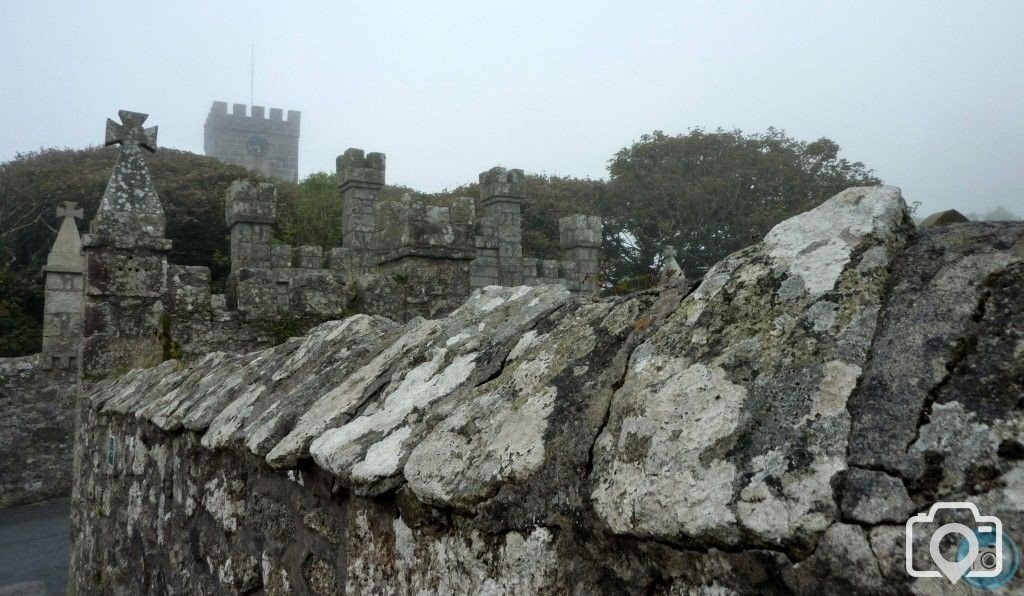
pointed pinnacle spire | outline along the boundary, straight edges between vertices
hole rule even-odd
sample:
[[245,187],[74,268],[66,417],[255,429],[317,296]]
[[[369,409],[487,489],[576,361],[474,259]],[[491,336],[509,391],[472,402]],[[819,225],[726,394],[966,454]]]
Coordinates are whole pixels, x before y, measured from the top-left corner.
[[56,210],[57,216],[63,218],[60,229],[48,256],[44,271],[51,272],[76,273],[82,273],[84,268],[84,260],[82,254],[82,241],[75,220],[83,218],[83,210],[78,208],[75,202],[65,201],[62,206],[58,206]]
[[158,195],[151,179],[140,147],[152,152],[156,149],[157,127],[145,128],[141,127],[148,115],[125,110],[119,110],[121,125],[107,119],[105,145],[119,144],[121,149],[95,217],[90,225],[90,230],[97,242],[111,241],[118,245],[131,246],[140,243],[157,247],[170,246],[164,237],[166,221]]

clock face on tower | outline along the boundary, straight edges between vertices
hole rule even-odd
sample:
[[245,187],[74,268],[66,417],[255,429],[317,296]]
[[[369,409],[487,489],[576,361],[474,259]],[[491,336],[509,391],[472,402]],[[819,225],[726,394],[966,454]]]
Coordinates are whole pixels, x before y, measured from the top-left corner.
[[258,157],[265,157],[269,152],[269,142],[265,137],[258,135],[252,135],[246,142],[246,151],[251,155]]

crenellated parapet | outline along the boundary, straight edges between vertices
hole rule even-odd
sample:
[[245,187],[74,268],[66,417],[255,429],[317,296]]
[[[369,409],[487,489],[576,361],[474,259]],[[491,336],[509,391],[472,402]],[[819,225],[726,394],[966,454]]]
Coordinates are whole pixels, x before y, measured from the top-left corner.
[[217,101],[213,103],[206,119],[204,145],[205,153],[228,163],[244,166],[281,180],[296,182],[298,174],[298,143],[301,125],[301,112],[293,110],[285,111],[278,108],[267,109],[263,106],[251,106],[251,111],[246,104],[232,104],[230,111],[226,102]]
[[294,110],[287,110],[287,117],[281,108],[272,108],[268,110],[263,106],[252,105],[251,112],[246,104],[238,103],[232,104],[229,113],[228,104],[222,101],[214,101],[208,115],[207,122],[219,125],[234,126],[248,130],[253,126],[264,126],[266,131],[281,134],[289,133],[298,136],[300,131],[301,112]]
[[336,259],[331,260],[337,268],[328,267],[324,249],[318,246],[293,246],[277,243],[272,238],[277,215],[277,196],[275,187],[267,183],[255,184],[245,179],[233,183],[227,192],[225,212],[226,223],[231,231],[231,270],[226,287],[225,307],[248,321],[270,321],[284,317],[308,317],[319,319],[342,315],[347,307],[344,274],[345,266]]
[[522,246],[522,204],[525,198],[524,182],[525,178],[522,170],[496,167],[479,174],[480,198],[483,214],[479,217],[474,240],[475,254],[471,272],[471,286],[475,288],[497,285],[528,285],[559,284],[577,292],[592,292],[598,289],[602,235],[602,220],[597,216],[573,215],[559,219],[562,259],[555,260],[524,257]]
[[468,197],[457,197],[447,205],[433,205],[423,195],[407,193],[398,200],[382,201],[378,204],[376,215],[377,224],[374,247],[378,254],[378,263],[409,255],[414,255],[472,259],[475,216],[475,207],[473,199]]

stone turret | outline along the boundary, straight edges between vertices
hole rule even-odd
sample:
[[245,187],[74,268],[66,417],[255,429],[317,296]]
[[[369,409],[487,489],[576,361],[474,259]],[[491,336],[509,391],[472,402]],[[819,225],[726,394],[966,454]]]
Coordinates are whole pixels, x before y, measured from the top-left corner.
[[96,215],[83,242],[85,261],[85,296],[82,371],[85,379],[97,379],[125,369],[154,365],[162,360],[164,298],[167,286],[167,256],[172,244],[165,236],[165,218],[159,198],[150,178],[141,150],[155,151],[157,129],[141,127],[148,115],[123,110],[119,112],[122,124],[107,120],[106,145],[120,144],[120,152]]
[[77,361],[82,339],[83,284],[84,258],[82,252],[82,243],[75,220],[83,217],[83,212],[74,202],[65,202],[57,210],[57,216],[63,218],[59,232],[43,269],[46,277],[43,331],[42,364],[44,368],[59,371],[77,371]]
[[578,291],[591,292],[598,290],[598,280],[600,272],[600,262],[603,228],[601,217],[576,214],[559,219],[560,244],[565,260],[575,263],[575,273]]
[[481,264],[480,272],[485,275],[489,274],[491,252],[496,258],[497,284],[509,286],[523,284],[522,245],[522,204],[524,196],[523,187],[524,172],[519,169],[507,170],[501,167],[495,167],[479,175],[480,197],[483,214],[480,225],[481,246],[485,263]]
[[254,268],[270,268],[272,264],[271,239],[277,215],[277,199],[275,186],[268,183],[254,184],[247,180],[235,180],[228,190],[225,203],[225,221],[230,231],[231,247],[231,272],[247,267]]
[[343,206],[343,246],[353,251],[369,251],[373,249],[376,224],[375,210],[380,191],[385,181],[385,154],[374,152],[364,155],[363,149],[349,148],[336,160],[336,175]]

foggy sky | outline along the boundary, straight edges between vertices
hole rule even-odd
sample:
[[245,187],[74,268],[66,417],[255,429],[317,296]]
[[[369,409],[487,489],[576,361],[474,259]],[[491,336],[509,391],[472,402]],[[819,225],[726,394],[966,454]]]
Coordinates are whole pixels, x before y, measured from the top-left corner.
[[159,125],[159,146],[203,152],[203,122],[213,100],[249,103],[250,43],[256,46],[255,100],[258,105],[301,110],[300,175],[334,168],[334,157],[350,145],[388,154],[387,181],[431,192],[470,181],[481,171],[497,164],[541,173],[605,178],[607,161],[617,150],[656,128],[675,134],[695,126],[737,128],[752,132],[775,126],[804,141],[826,136],[841,144],[845,158],[863,161],[888,183],[902,187],[907,202],[922,201],[922,214],[951,207],[974,213],[1000,205],[1024,213],[1024,2],[721,2],[402,2],[137,2],[3,2],[0,12],[0,162],[22,152],[50,146],[82,147],[103,142],[104,122],[121,108],[150,113],[149,125]]

